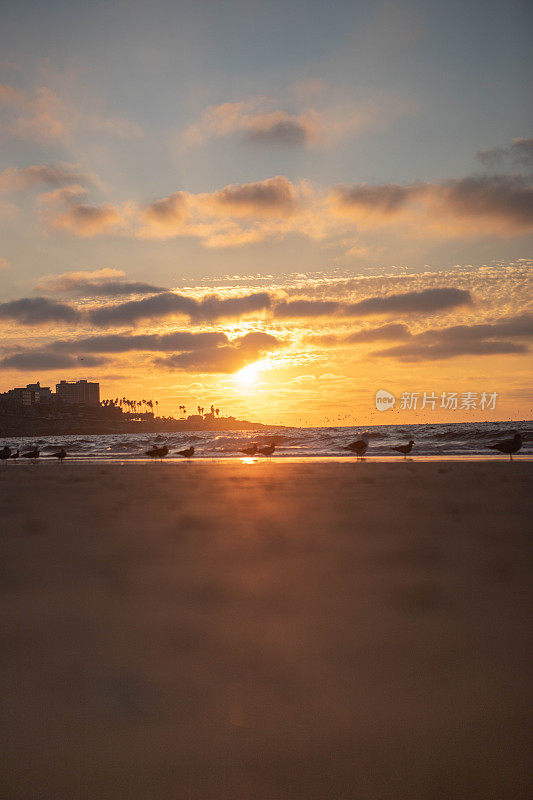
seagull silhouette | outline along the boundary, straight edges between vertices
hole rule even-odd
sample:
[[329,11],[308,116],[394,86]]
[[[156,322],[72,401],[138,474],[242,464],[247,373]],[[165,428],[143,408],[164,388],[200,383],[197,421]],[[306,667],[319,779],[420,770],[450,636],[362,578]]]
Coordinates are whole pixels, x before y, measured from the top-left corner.
[[36,447],[35,448],[22,454],[22,457],[34,460],[34,461],[39,458],[39,449],[40,448]]
[[161,447],[154,446],[144,454],[154,459],[159,459],[161,460],[170,452],[166,444]]
[[67,455],[67,453],[64,447],[60,447],[62,448],[57,452],[53,453],[50,454],[50,457],[56,458],[61,463]]
[[248,447],[242,449],[240,452],[248,456],[252,456],[256,455],[258,451],[258,447],[257,443],[254,443]]
[[412,450],[414,444],[414,440],[410,440],[408,444],[404,445],[402,445],[394,446],[393,449],[402,454],[403,454],[405,458]]
[[344,449],[349,450],[355,453],[358,458],[362,458],[366,451],[368,447],[368,436],[365,432],[361,437],[361,438],[347,445]]
[[258,448],[258,452],[267,457],[271,457],[274,452],[276,446],[274,442],[273,441],[270,445],[266,445],[262,447]]
[[181,451],[177,451],[176,455],[179,455],[185,458],[189,458],[193,457],[194,453],[194,447],[190,447]]
[[512,462],[512,455],[520,450],[523,442],[521,434],[515,431],[513,438],[500,441],[492,445],[488,445],[489,448],[496,450],[504,454],[508,454]]
[[20,452],[19,453],[19,448],[17,448],[16,452],[15,452],[11,454],[10,458],[15,460],[19,458]]
[[11,455],[11,450],[9,446],[4,446],[0,451],[0,460],[7,462]]

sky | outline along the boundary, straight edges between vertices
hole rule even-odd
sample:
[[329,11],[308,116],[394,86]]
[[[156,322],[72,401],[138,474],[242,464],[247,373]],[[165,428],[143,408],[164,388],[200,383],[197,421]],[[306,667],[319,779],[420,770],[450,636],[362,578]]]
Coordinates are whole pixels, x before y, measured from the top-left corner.
[[[99,379],[103,398],[157,399],[161,415],[213,404],[224,414],[272,423],[310,425],[531,419],[533,160],[530,33],[533,15],[529,2],[348,2],[200,0],[193,2],[21,2],[2,8],[0,48],[0,391],[38,380],[52,386],[61,379]],[[382,388],[398,397],[394,408],[378,412],[373,397]],[[493,408],[481,398],[496,393]]]

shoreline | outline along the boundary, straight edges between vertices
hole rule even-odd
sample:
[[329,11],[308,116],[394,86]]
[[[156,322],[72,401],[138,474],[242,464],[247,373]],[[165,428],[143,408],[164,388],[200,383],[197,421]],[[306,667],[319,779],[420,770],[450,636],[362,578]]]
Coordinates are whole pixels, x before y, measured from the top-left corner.
[[[74,455],[68,455],[62,465],[71,464],[102,465],[139,466],[149,464],[225,464],[229,465],[242,464],[250,466],[265,464],[376,464],[390,464],[473,463],[480,464],[487,463],[529,463],[533,461],[533,454],[519,454],[514,454],[512,462],[504,455],[419,455],[412,457],[374,455],[357,458],[352,455],[324,456],[291,456],[275,455],[271,457],[223,456],[214,456],[195,454],[193,458],[188,459],[177,456],[166,456],[162,460],[145,457]],[[36,464],[57,464],[57,460],[48,454],[41,454]],[[4,462],[6,469],[18,468],[22,464],[31,464],[35,466],[35,462],[19,458],[10,467]]]

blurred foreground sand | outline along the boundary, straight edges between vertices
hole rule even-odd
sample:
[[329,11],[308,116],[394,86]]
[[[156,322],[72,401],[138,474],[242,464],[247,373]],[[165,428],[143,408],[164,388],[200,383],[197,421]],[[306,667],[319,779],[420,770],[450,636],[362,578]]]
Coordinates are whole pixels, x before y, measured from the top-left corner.
[[438,800],[511,800],[529,797],[531,618],[531,506],[533,463],[312,463],[94,465],[0,464],[0,494],[4,651],[3,709],[4,797],[14,800]]

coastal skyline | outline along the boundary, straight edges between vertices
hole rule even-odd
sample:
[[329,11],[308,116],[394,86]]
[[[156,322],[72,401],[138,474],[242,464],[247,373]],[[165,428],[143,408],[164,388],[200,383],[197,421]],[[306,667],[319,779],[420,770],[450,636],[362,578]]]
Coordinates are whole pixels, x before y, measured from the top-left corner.
[[[100,381],[103,396],[158,397],[160,414],[176,414],[180,405],[193,409],[206,398],[239,418],[289,425],[386,424],[531,418],[531,296],[533,213],[529,32],[532,14],[528,3],[337,3],[334,11],[308,0],[289,3],[223,3],[91,4],[91,11],[59,1],[44,6],[27,0],[5,10],[0,37],[0,286],[0,391],[56,376]],[[376,410],[376,391],[387,390],[397,398],[393,410]],[[403,394],[418,394],[417,408],[401,407]],[[441,405],[442,394],[457,394],[457,408]],[[498,395],[493,408],[481,404],[483,393]],[[424,393],[438,398],[434,407],[421,408]],[[476,405],[460,405],[465,394],[476,395]]]

